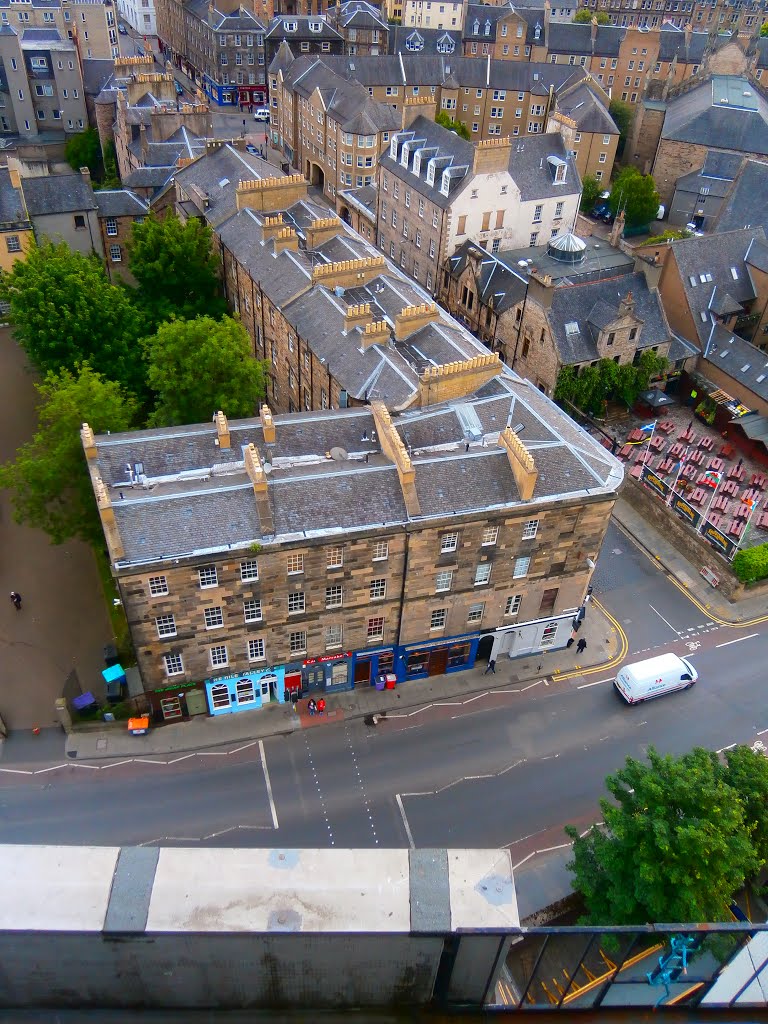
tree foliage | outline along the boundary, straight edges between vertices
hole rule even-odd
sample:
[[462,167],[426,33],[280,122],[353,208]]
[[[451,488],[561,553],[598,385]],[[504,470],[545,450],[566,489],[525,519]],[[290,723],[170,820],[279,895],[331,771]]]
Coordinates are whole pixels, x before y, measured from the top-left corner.
[[32,246],[25,260],[14,263],[13,268],[0,279],[0,299],[10,303],[10,316],[15,336],[40,373],[57,372],[62,368],[73,369],[79,363],[87,361],[94,371],[118,382],[136,394],[142,394],[145,386],[145,370],[138,341],[142,330],[141,319],[125,290],[109,283],[100,259],[70,250],[66,243],[55,244],[47,242],[39,246]]
[[768,578],[768,543],[762,544],[739,550],[733,559],[732,568],[740,581],[746,583],[753,583]]
[[582,212],[590,212],[594,207],[598,198],[603,190],[601,184],[595,176],[586,174],[582,180],[582,194],[580,204],[580,208]]
[[[649,747],[647,764],[628,757],[623,768],[606,779],[606,787],[613,800],[601,799],[604,826],[580,838],[573,826],[565,830],[574,842],[570,869],[575,877],[573,883],[584,898],[588,921],[596,925],[672,922],[709,922],[725,920],[733,894],[758,870],[764,860],[756,851],[751,834],[756,831],[741,795],[730,786],[727,771],[714,753],[698,748],[680,757],[662,756]],[[754,791],[755,803],[764,783],[758,771],[760,786]],[[751,787],[754,774],[747,769],[740,774],[748,776]]]
[[150,420],[151,425],[173,425],[208,421],[216,410],[222,410],[232,418],[254,416],[259,402],[265,395],[265,364],[253,358],[248,334],[239,322],[227,316],[218,321],[206,316],[190,321],[175,320],[162,324],[154,336],[146,340],[145,345],[148,362],[148,380],[157,397],[155,410]]
[[103,177],[101,185],[102,189],[119,189],[121,185],[117,164],[116,154],[114,141],[110,139],[105,145],[103,151]]
[[667,360],[649,349],[640,354],[636,363],[619,365],[609,358],[601,359],[596,366],[587,366],[579,369],[573,366],[561,367],[555,390],[555,399],[568,401],[584,412],[598,415],[603,413],[607,400],[623,401],[629,408],[635,403],[640,393],[648,388],[651,379],[659,376],[667,366]]
[[469,141],[471,136],[467,127],[460,121],[452,119],[447,112],[442,110],[436,113],[435,122],[450,131],[454,132],[464,139]]
[[660,200],[653,178],[649,175],[643,175],[634,167],[629,166],[624,168],[614,180],[609,200],[611,212],[615,215],[623,209],[625,213],[625,223],[628,228],[648,224],[656,218]]
[[768,36],[768,22],[766,22],[762,24],[760,32],[760,36],[763,37]]
[[153,330],[161,323],[173,317],[191,319],[203,315],[218,317],[225,313],[226,305],[220,294],[217,258],[213,252],[211,227],[193,218],[183,224],[173,212],[161,220],[154,216],[146,218],[143,223],[133,225],[132,237],[128,244],[131,271],[139,286],[137,299],[145,309]]
[[16,521],[44,530],[56,544],[74,537],[93,543],[103,543],[103,535],[94,499],[93,490],[79,434],[82,423],[87,422],[96,433],[127,430],[133,425],[137,404],[117,383],[106,380],[84,363],[72,372],[66,369],[47,375],[44,381],[36,386],[40,399],[38,428],[32,440],[19,449],[15,460],[0,467],[0,486],[11,491]]
[[605,12],[594,12],[587,8],[581,8],[576,14],[573,19],[573,23],[591,23],[593,17],[596,18],[598,25],[603,25],[610,24],[610,16]]
[[630,105],[623,101],[618,99],[613,99],[609,105],[609,112],[619,130],[620,139],[617,148],[617,157],[622,157],[626,143],[632,124],[634,116],[634,110]]
[[101,147],[98,132],[92,127],[71,136],[66,142],[65,151],[65,158],[72,168],[77,171],[84,167],[88,168],[94,177],[100,177],[101,167]]

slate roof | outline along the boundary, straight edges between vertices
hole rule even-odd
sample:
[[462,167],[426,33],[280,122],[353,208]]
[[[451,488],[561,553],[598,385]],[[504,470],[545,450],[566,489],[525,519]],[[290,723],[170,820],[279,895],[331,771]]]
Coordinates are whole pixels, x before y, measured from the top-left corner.
[[[551,305],[546,315],[557,346],[561,362],[565,365],[594,361],[600,358],[597,347],[597,333],[617,318],[620,301],[631,292],[634,302],[634,314],[642,323],[638,343],[638,349],[644,349],[669,342],[670,332],[657,291],[649,289],[644,273],[638,272],[609,279],[553,289]],[[566,323],[577,323],[579,330],[574,333],[566,333]]]
[[[265,32],[265,26],[254,14],[242,5],[237,12],[223,13],[214,8],[213,10],[214,18],[211,23],[211,27],[216,31],[236,31]],[[206,20],[207,8],[201,20]]]
[[[726,294],[738,303],[745,303],[755,299],[755,291],[744,259],[754,238],[765,243],[766,237],[762,228],[751,230],[720,231],[716,234],[679,240],[671,243],[672,252],[677,265],[688,305],[696,327],[697,337],[687,339],[703,344],[711,330],[712,320],[710,314],[713,298],[717,306]],[[734,279],[731,268],[735,269],[737,275]]]
[[729,191],[713,226],[715,232],[724,232],[746,227],[761,227],[768,231],[768,164],[758,161],[748,160]]
[[739,154],[719,153],[710,151],[701,170],[691,172],[677,179],[675,189],[699,194],[703,188],[708,189],[708,195],[716,197],[723,197],[727,195],[732,186],[733,179],[743,161],[743,157]]
[[360,210],[367,216],[371,217],[375,220],[376,213],[377,189],[371,185],[358,187],[353,189],[339,190],[338,194],[342,202],[346,202]]
[[624,29],[611,25],[598,26],[594,46],[591,40],[592,27],[589,23],[583,24],[553,22],[549,24],[548,43],[548,52],[559,54],[593,55],[604,57],[618,57]]
[[[526,278],[535,270],[539,275],[551,277],[556,287],[568,286],[579,281],[583,282],[634,272],[634,258],[617,247],[612,247],[601,236],[591,236],[580,240],[584,243],[583,260],[576,263],[568,263],[551,255],[550,244],[554,239],[544,245],[500,251],[498,257]],[[519,265],[525,261],[525,268]]]
[[145,216],[148,211],[148,203],[128,189],[119,189],[117,190],[101,190],[93,192],[100,217],[136,216]]
[[175,180],[183,190],[192,184],[205,193],[209,202],[203,214],[210,223],[220,223],[236,211],[235,188],[240,180],[258,179],[273,176],[276,169],[257,156],[238,150],[230,144],[224,144],[213,152],[206,154],[192,163],[175,171]]
[[662,132],[662,139],[709,146],[716,142],[719,149],[768,155],[768,103],[747,79],[733,76],[714,76],[710,80],[669,102]]
[[84,90],[86,94],[96,96],[106,87],[112,83],[114,68],[114,61],[110,59],[84,59],[81,63]]
[[[397,527],[445,516],[523,507],[506,451],[498,446],[498,433],[511,422],[524,423],[526,443],[539,472],[533,499],[523,505],[533,510],[595,494],[615,494],[624,476],[621,464],[541,393],[507,369],[476,396],[392,417],[394,425],[411,451],[421,515],[408,515],[395,466],[381,452],[370,408],[275,415],[275,445],[265,444],[260,419],[230,421],[231,448],[215,446],[216,428],[210,424],[96,436],[97,465],[109,493],[126,555],[117,565],[161,563],[178,557],[246,550],[251,543],[285,543],[315,536],[350,534],[384,524]],[[274,522],[273,531],[260,521],[252,485],[244,470],[242,447],[253,442],[264,462],[269,455],[268,495]],[[125,462],[142,462],[149,489],[125,481]],[[326,451],[342,447],[349,457],[341,461],[328,460]]]
[[[715,366],[734,381],[734,389],[744,388],[768,402],[768,354],[718,324],[713,324],[705,341],[702,354],[703,358]],[[748,397],[736,390],[733,395],[748,407],[750,402]],[[702,367],[702,372],[706,373],[706,367]]]
[[91,184],[85,181],[80,174],[68,174],[26,178],[22,182],[22,189],[28,212],[32,218],[70,212],[79,212],[97,209]]
[[474,276],[479,303],[483,306],[490,307],[498,314],[519,303],[525,296],[527,289],[527,280],[520,270],[505,264],[499,256],[486,251],[471,240],[466,240],[448,260],[448,270],[453,279],[458,279],[470,263],[475,267]]
[[129,173],[124,180],[124,184],[130,188],[152,188],[156,190],[162,189],[173,175],[176,167],[166,167],[140,167]]
[[[343,38],[321,15],[295,15],[281,14],[274,18],[265,34],[267,39],[284,38],[289,41],[313,39],[320,41],[336,41],[343,44]],[[310,22],[321,26],[320,31],[312,31],[309,26]],[[296,29],[292,31],[288,30],[284,23],[296,23]]]
[[671,62],[676,56],[678,64],[683,63],[701,64],[710,37],[707,32],[696,31],[692,32],[686,46],[686,34],[684,30],[669,24],[663,25],[659,34],[659,53],[657,58],[658,62]]
[[346,131],[368,135],[399,128],[401,123],[401,116],[391,105],[374,100],[366,89],[357,82],[349,80],[327,66],[322,59],[302,57],[292,63],[285,76],[285,85],[303,98],[308,98],[316,91],[320,92],[328,115]]
[[[513,142],[509,166],[509,172],[519,189],[522,202],[580,193],[581,184],[574,160],[566,148],[561,133],[548,133],[523,137]],[[567,162],[568,166],[565,183],[556,183],[547,161],[551,156]]]
[[[430,201],[443,209],[449,206],[456,191],[471,173],[474,159],[474,145],[420,114],[408,129],[397,133],[398,147],[398,160],[393,159],[388,148],[380,158],[380,165],[404,181],[416,192],[429,197]],[[434,150],[429,156],[438,160],[445,159],[446,165],[438,165],[434,185],[427,184],[428,160],[422,159],[419,175],[414,173],[414,160],[417,149],[410,149],[407,168],[401,165],[402,144],[407,140],[420,140],[421,144],[418,148]],[[441,190],[442,171],[451,166],[457,170],[457,174],[451,177],[451,183],[448,195],[444,195]]]
[[11,184],[10,172],[6,166],[0,169],[0,224],[27,222],[28,218],[24,208],[20,191]]
[[378,29],[388,31],[390,27],[386,18],[377,7],[363,0],[348,0],[334,8],[329,8],[328,13],[329,20],[346,28]]
[[585,83],[570,91],[566,97],[557,100],[557,110],[576,122],[578,129],[583,132],[616,135],[620,134],[619,130],[605,105],[599,98],[593,89]]

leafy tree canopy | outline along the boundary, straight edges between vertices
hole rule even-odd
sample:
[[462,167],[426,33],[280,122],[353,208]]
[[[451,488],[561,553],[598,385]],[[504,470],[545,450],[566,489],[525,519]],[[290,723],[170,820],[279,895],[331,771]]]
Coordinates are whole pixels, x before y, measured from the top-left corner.
[[218,317],[226,312],[226,304],[219,294],[218,261],[212,250],[212,233],[210,227],[193,218],[183,224],[173,212],[161,220],[154,216],[146,218],[143,223],[133,225],[132,237],[128,245],[131,270],[139,286],[138,299],[145,308],[153,329],[173,316],[189,319],[202,315]]
[[762,24],[760,32],[760,36],[763,37],[768,36],[768,22]]
[[73,135],[68,139],[65,148],[65,158],[72,168],[77,171],[84,167],[88,167],[94,177],[99,177],[101,168],[101,147],[98,133],[94,128],[89,128],[84,131]]
[[58,374],[49,373],[41,384],[36,385],[41,401],[38,411],[39,425],[33,439],[18,450],[16,460],[0,467],[0,487],[11,490],[15,521],[41,529],[57,544],[74,537],[93,543],[103,543],[103,536],[88,470],[79,434],[82,423],[87,422],[96,433],[128,430],[134,423],[137,403],[119,385],[100,376],[85,363],[72,371],[63,368]]
[[667,366],[667,359],[647,349],[639,357],[636,363],[619,365],[608,359],[603,359],[595,366],[585,366],[579,372],[575,366],[564,366],[559,373],[555,391],[555,400],[567,400],[586,413],[602,414],[607,400],[611,399],[624,402],[629,408],[633,405],[641,392],[647,389],[652,378],[658,377]]
[[470,133],[466,126],[460,121],[451,119],[447,112],[441,110],[437,114],[434,121],[448,130],[456,133],[462,138],[466,140],[470,140]]
[[751,835],[753,828],[741,799],[731,786],[717,755],[699,747],[681,757],[662,756],[649,747],[647,764],[628,757],[623,768],[606,779],[606,786],[613,800],[601,799],[604,826],[580,838],[573,826],[565,830],[574,841],[572,862],[573,884],[583,894],[589,923],[605,925],[671,922],[713,922],[727,919],[729,902],[747,878],[756,873],[762,862],[755,849]]
[[611,211],[615,216],[622,208],[625,213],[625,221],[627,228],[648,224],[656,218],[660,201],[653,178],[649,175],[642,175],[635,167],[629,166],[624,168],[614,180],[609,201]]
[[609,112],[619,130],[619,140],[617,148],[617,156],[621,157],[623,153],[632,124],[634,116],[634,110],[630,105],[623,101],[618,99],[613,99],[609,105]]
[[600,194],[603,190],[601,184],[594,175],[586,175],[582,181],[582,195],[580,205],[581,212],[588,212],[593,209]]
[[743,806],[746,824],[752,831],[751,837],[758,858],[763,863],[768,862],[768,758],[746,746],[741,745],[725,752],[726,766],[724,772],[725,779],[739,797]]
[[594,12],[587,8],[581,8],[576,14],[573,19],[573,23],[591,23],[593,17],[596,18],[598,25],[610,24],[610,16],[605,12]]
[[113,140],[108,140],[103,151],[103,166],[104,170],[101,188],[106,189],[119,189],[121,185],[117,164],[115,145]]
[[249,336],[239,322],[227,316],[218,321],[206,316],[189,321],[175,320],[162,324],[155,335],[145,341],[149,369],[148,374],[149,385],[157,394],[156,408],[150,420],[150,425],[170,425],[196,423],[209,420],[215,411],[222,410],[232,418],[252,416],[265,393],[265,372],[267,365],[253,358]]
[[25,260],[16,262],[11,270],[0,278],[0,299],[10,303],[10,316],[15,336],[37,369],[43,374],[63,368],[74,369],[76,364],[87,361],[94,371],[120,383],[136,394],[141,394],[145,386],[145,370],[137,341],[142,332],[141,318],[123,289],[109,283],[100,259],[70,250],[66,243],[46,243],[31,248]]

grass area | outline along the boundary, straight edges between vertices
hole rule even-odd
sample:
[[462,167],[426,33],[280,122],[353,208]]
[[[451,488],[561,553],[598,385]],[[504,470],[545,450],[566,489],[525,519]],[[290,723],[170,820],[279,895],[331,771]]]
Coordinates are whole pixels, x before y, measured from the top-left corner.
[[136,660],[131,641],[129,629],[123,606],[114,604],[114,599],[119,597],[118,591],[111,573],[108,557],[105,549],[99,545],[94,551],[97,567],[117,649],[121,664],[125,667],[135,664]]

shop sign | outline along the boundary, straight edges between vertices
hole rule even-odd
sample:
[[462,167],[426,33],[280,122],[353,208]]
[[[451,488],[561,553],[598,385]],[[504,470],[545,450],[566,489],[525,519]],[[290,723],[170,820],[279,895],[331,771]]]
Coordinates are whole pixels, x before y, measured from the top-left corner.
[[175,685],[155,688],[152,692],[158,693],[169,692],[174,692],[199,685],[194,682],[181,682]]
[[662,498],[666,499],[671,489],[672,488],[655,473],[644,466],[642,476],[642,481],[647,487]]
[[446,638],[432,642],[411,645],[407,645],[405,649],[409,654],[420,653],[439,647],[448,647],[459,642],[468,642],[474,639],[478,639],[480,634],[478,633],[471,634],[454,637]]
[[331,662],[350,657],[352,652],[338,652],[340,653],[330,655],[320,656],[303,661],[303,666],[308,666],[316,664]]
[[713,547],[727,557],[731,557],[738,547],[731,541],[720,531],[715,528],[711,524],[707,523],[702,535]]
[[672,501],[672,509],[695,529],[702,520],[702,515],[689,503],[683,498],[678,496]]

